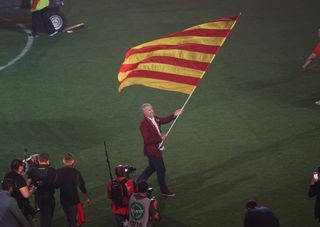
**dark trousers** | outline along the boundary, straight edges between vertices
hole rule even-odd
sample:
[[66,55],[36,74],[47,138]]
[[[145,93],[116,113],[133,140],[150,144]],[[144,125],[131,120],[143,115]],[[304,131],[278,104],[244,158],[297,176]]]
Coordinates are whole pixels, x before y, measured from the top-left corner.
[[77,227],[77,209],[76,205],[71,206],[67,206],[63,205],[64,212],[66,216],[67,220],[67,225],[65,226],[70,227]]
[[55,204],[55,200],[53,196],[54,195],[36,195],[35,198],[38,206],[40,210],[40,226],[43,227],[51,227],[52,225],[52,220],[54,212]]
[[36,213],[34,209],[30,204],[30,203],[27,199],[25,200],[20,204],[19,203],[19,207],[22,211],[22,212],[26,218],[30,223],[32,223],[32,219]]
[[162,157],[157,157],[149,155],[147,155],[148,159],[148,165],[140,175],[137,180],[138,183],[142,181],[146,181],[156,170],[158,183],[159,184],[161,192],[163,192],[168,189],[165,181],[165,171],[166,171],[163,159]]
[[37,35],[37,27],[42,23],[48,34],[55,32],[55,29],[47,14],[48,9],[47,7],[41,10],[32,12],[32,34],[33,36]]

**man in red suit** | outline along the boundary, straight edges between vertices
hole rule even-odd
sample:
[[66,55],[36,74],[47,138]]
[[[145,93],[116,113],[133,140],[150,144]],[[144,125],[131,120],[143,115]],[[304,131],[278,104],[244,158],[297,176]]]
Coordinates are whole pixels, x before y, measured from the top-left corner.
[[149,162],[148,165],[138,178],[136,182],[146,181],[156,170],[157,174],[157,177],[160,188],[161,194],[165,196],[175,196],[175,194],[169,190],[166,184],[165,179],[165,167],[162,155],[164,148],[162,144],[165,140],[167,136],[166,134],[161,134],[161,125],[168,123],[175,119],[178,115],[182,114],[183,110],[179,109],[175,111],[175,113],[167,117],[159,117],[154,115],[153,107],[148,103],[142,104],[142,109],[144,117],[140,125],[140,131],[142,135],[144,143],[144,155],[147,156]]

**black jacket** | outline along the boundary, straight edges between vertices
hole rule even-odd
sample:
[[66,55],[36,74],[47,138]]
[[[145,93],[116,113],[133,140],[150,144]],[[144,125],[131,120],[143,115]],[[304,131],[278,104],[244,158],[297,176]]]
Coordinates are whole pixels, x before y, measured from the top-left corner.
[[278,227],[280,226],[279,222],[277,218],[269,208],[262,206],[258,206],[248,211],[245,217],[244,226],[247,227]]
[[54,194],[55,185],[54,184],[56,176],[56,170],[53,168],[47,165],[40,165],[31,169],[28,175],[28,178],[31,179],[33,185],[37,187],[37,189],[35,193],[36,196],[47,196],[52,197]]
[[314,184],[315,185],[310,185],[308,193],[308,195],[310,198],[316,196],[316,200],[314,210],[314,215],[315,219],[319,219],[320,222],[320,185],[319,181]]
[[57,175],[56,186],[60,188],[60,201],[63,206],[68,207],[73,206],[79,203],[80,201],[78,193],[78,188],[80,189],[83,194],[87,193],[87,190],[85,186],[85,183],[81,175],[80,171],[74,168],[70,167],[64,167],[57,170]]

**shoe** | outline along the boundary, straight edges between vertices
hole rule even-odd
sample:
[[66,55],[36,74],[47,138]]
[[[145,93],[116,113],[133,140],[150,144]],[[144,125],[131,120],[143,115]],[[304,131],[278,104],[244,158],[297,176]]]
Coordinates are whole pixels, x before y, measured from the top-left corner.
[[50,34],[49,33],[49,37],[51,37],[59,33],[57,32],[59,31],[56,31],[54,32]]
[[320,106],[320,100],[319,100],[315,102],[315,106],[316,105]]
[[176,194],[172,192],[168,189],[162,192],[159,193],[162,195],[168,197],[174,197]]

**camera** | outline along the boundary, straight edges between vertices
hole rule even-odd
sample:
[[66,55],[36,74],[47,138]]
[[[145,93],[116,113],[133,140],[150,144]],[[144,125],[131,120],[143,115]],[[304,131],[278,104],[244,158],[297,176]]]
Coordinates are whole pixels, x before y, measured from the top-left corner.
[[123,166],[126,174],[129,179],[129,174],[133,173],[136,169],[136,168],[130,165],[125,165]]
[[37,167],[39,164],[39,159],[38,161],[39,154],[32,154],[34,155],[30,155],[30,156],[25,158],[24,160],[23,158],[24,170],[25,174],[28,175],[30,173],[31,169]]

